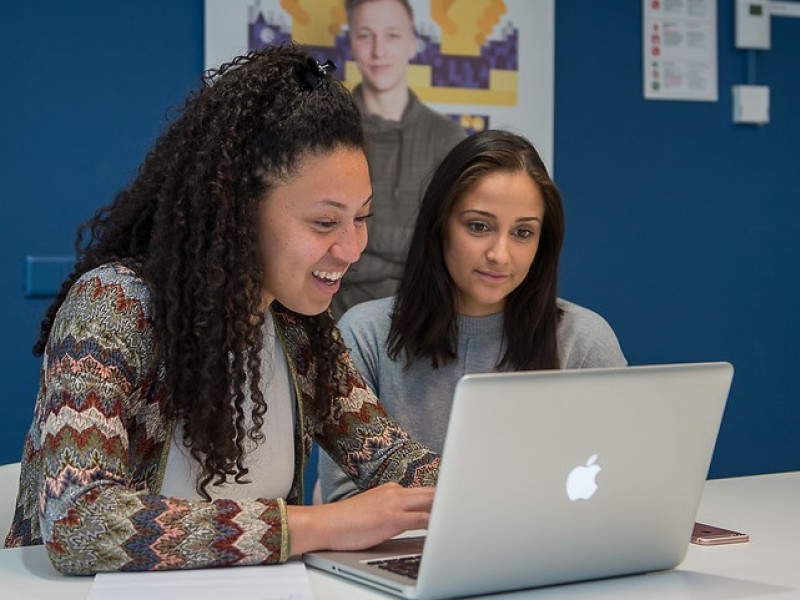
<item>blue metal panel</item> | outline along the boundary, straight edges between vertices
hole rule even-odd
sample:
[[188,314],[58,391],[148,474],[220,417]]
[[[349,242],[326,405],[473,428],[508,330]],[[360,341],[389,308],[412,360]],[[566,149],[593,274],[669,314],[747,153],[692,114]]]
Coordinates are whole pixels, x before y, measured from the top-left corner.
[[25,296],[29,298],[44,298],[56,296],[63,282],[73,269],[75,261],[75,256],[49,256],[45,257],[35,256],[27,256],[25,264]]

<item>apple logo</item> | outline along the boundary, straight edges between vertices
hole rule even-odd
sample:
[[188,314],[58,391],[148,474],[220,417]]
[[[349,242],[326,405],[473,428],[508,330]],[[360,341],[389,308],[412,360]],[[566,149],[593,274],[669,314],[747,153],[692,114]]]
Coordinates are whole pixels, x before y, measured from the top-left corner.
[[581,465],[577,466],[571,470],[567,478],[566,485],[566,490],[568,498],[572,501],[581,500],[586,500],[592,497],[598,488],[595,479],[601,468],[596,462],[598,457],[597,454],[593,454],[587,461],[585,465]]

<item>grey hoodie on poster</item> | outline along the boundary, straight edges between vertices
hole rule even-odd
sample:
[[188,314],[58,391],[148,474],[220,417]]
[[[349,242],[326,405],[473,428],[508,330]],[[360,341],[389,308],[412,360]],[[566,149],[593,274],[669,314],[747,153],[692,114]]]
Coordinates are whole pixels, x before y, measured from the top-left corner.
[[409,89],[409,100],[400,121],[391,121],[366,112],[361,85],[352,90],[355,101],[362,113],[367,141],[367,157],[373,190],[372,215],[368,223],[369,240],[365,251],[358,262],[352,265],[345,276],[340,290],[334,297],[331,307],[335,318],[339,318],[347,309],[358,303],[377,298],[393,295],[404,263],[418,208],[429,176],[452,147],[467,136],[465,131],[454,121],[428,108]]

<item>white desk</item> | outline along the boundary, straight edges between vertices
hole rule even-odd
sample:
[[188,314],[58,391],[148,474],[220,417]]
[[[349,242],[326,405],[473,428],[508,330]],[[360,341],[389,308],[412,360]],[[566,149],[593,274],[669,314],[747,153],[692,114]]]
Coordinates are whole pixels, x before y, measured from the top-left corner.
[[[701,522],[742,530],[750,534],[751,542],[744,544],[710,547],[690,546],[686,560],[676,569],[672,571],[482,597],[509,600],[538,600],[561,599],[624,600],[628,599],[671,600],[684,598],[718,600],[725,599],[800,600],[800,472],[787,473],[708,481],[706,485],[697,518]],[[4,600],[33,599],[84,600],[92,583],[92,577],[64,577],[52,568],[42,546],[0,550],[0,595]],[[313,569],[308,569],[316,600],[372,600],[391,597]]]

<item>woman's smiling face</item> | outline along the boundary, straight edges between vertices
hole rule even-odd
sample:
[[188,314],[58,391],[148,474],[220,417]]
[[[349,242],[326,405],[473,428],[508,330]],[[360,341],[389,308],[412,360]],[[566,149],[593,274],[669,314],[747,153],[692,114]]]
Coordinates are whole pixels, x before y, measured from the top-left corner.
[[296,173],[286,181],[274,185],[257,212],[265,290],[265,302],[268,306],[275,299],[291,310],[306,315],[320,314],[329,307],[333,294],[339,289],[342,276],[350,265],[358,260],[367,243],[366,219],[369,215],[372,193],[366,158],[360,149],[340,148],[329,153],[309,155],[302,160]]

